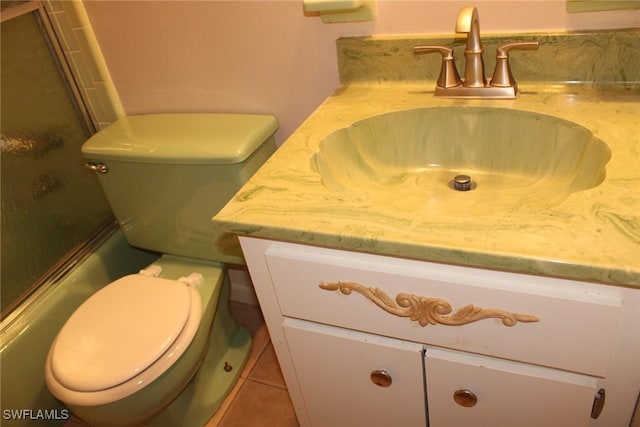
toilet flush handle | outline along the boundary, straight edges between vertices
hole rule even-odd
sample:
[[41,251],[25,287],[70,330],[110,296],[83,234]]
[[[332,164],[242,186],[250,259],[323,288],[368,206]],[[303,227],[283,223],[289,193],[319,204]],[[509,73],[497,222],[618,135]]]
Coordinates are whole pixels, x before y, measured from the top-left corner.
[[86,164],[85,162],[85,167],[101,174],[106,174],[108,171],[108,167],[103,163],[98,162],[98,163],[87,162]]

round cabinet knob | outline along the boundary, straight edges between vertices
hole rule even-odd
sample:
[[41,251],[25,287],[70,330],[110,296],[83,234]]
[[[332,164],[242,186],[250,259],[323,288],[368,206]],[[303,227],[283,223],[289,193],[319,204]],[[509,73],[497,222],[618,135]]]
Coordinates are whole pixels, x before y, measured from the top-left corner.
[[383,387],[389,387],[392,383],[392,378],[389,373],[385,370],[373,370],[370,375],[371,381],[378,386]]
[[476,405],[477,401],[477,397],[474,393],[469,390],[465,389],[464,390],[460,389],[455,391],[453,395],[454,401],[461,406],[466,407],[472,407]]

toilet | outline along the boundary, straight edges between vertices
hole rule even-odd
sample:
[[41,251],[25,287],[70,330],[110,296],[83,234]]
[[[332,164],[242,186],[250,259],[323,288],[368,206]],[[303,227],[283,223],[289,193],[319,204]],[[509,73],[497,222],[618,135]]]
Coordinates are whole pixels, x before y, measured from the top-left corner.
[[230,199],[275,150],[274,135],[279,125],[273,116],[245,114],[148,114],[121,118],[92,136],[81,148],[89,168],[96,170],[101,185],[128,244],[158,254],[158,260],[138,271],[116,279],[88,298],[67,320],[52,343],[45,364],[45,380],[49,391],[83,421],[93,426],[202,426],[209,420],[238,378],[250,350],[251,340],[249,332],[238,326],[228,310],[230,287],[225,265],[244,263],[237,239],[215,229],[211,219]]

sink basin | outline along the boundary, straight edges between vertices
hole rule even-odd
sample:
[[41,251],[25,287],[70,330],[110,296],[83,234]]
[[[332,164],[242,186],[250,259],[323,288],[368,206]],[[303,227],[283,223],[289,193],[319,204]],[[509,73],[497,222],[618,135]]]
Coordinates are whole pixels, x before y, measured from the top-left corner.
[[[592,188],[603,182],[606,174],[605,167],[612,153],[606,144],[585,127],[563,119],[534,112],[499,108],[451,106],[398,111],[370,117],[338,130],[325,137],[311,160],[311,168],[317,172],[326,188],[345,197],[373,204],[379,203],[413,211],[420,210],[431,215],[476,215],[516,209],[545,209],[561,203],[572,193]],[[472,179],[469,191],[457,191],[452,180],[458,175],[467,175]]]

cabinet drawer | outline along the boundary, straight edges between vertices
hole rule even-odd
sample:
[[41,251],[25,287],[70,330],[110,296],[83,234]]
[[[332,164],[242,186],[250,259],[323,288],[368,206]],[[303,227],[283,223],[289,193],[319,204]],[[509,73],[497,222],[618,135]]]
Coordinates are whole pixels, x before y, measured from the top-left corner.
[[425,369],[430,427],[488,426],[497,427],[586,427],[590,425],[592,408],[597,389],[597,380],[593,377],[514,362],[445,350],[427,348],[425,355]]
[[431,263],[281,243],[270,247],[264,255],[281,311],[283,315],[417,342],[547,366],[604,377],[616,334],[621,305],[620,296],[604,293],[608,287],[578,282]]

